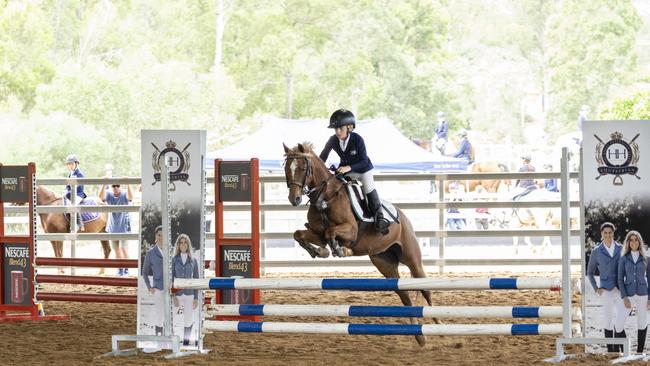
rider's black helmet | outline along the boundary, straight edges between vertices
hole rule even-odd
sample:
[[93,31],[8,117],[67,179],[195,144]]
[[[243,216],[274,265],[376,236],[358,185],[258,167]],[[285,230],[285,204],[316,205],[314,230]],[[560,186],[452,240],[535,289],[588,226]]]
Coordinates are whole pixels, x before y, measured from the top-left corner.
[[66,163],[75,163],[79,164],[80,163],[79,160],[75,154],[71,154],[66,157]]
[[350,124],[356,127],[356,120],[354,115],[351,111],[344,109],[339,109],[332,114],[330,118],[328,128],[336,128],[348,125]]

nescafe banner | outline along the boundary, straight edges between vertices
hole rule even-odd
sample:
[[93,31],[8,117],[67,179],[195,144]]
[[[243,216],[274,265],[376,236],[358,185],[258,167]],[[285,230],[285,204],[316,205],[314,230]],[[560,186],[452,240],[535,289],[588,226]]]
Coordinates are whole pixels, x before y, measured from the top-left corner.
[[[251,245],[225,245],[221,247],[221,277],[232,277],[253,278],[252,248]],[[252,303],[252,290],[233,289],[235,290],[222,290],[222,304],[248,304]]]
[[11,244],[5,243],[0,246],[3,250],[3,275],[5,292],[4,295],[3,303],[7,305],[30,305],[32,296],[30,282],[30,272],[29,243],[19,244]]
[[251,165],[249,161],[243,162],[224,162],[226,161],[220,163],[219,172],[219,188],[220,198],[222,202],[231,201],[238,201],[251,202]]
[[30,192],[28,191],[29,183],[27,180],[29,176],[28,173],[28,166],[0,166],[0,202],[5,202],[18,203],[29,202],[30,198]]

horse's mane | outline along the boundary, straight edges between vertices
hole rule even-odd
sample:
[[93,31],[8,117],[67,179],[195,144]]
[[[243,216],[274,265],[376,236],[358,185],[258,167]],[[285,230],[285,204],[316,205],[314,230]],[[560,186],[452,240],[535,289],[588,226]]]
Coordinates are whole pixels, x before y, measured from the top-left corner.
[[292,156],[302,156],[315,155],[313,142],[306,141],[301,143],[295,144],[297,145],[292,148],[291,147],[285,155],[287,156],[291,155]]

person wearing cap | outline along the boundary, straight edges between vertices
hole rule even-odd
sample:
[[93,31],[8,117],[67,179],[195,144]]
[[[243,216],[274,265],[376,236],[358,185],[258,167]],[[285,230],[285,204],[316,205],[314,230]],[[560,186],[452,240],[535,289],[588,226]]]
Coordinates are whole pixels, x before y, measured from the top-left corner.
[[464,129],[460,129],[457,134],[461,140],[459,148],[455,153],[451,154],[452,157],[465,159],[469,165],[474,162],[474,158],[472,150],[472,146],[468,139],[468,132]]
[[372,170],[374,167],[370,159],[367,155],[364,139],[358,134],[353,131],[356,126],[356,120],[354,115],[351,111],[344,109],[339,109],[332,114],[330,118],[328,128],[334,128],[335,134],[330,137],[319,156],[322,161],[326,161],[331,151],[334,150],[340,158],[340,162],[339,166],[335,171],[339,174],[345,174],[353,179],[357,179],[362,182],[363,189],[368,199],[368,207],[373,215],[375,222],[375,229],[383,235],[389,233],[389,223],[384,217],[380,199],[374,184],[374,180]]
[[[128,205],[133,199],[133,194],[130,185],[126,185],[127,188],[126,193],[121,189],[120,184],[111,184],[111,190],[106,190],[106,185],[102,185],[99,195],[100,199],[110,205]],[[107,233],[131,233],[130,221],[130,217],[128,212],[113,212],[109,214],[106,230]],[[116,254],[116,259],[128,259],[127,240],[111,240],[111,245]],[[124,276],[128,275],[128,268],[118,268],[118,276]]]
[[[80,162],[78,158],[75,154],[71,154],[66,157],[65,161],[69,171],[68,178],[84,178],[85,176],[79,167]],[[78,183],[76,191],[76,196],[80,198],[75,204],[80,204],[87,196],[84,191],[84,185]],[[66,185],[64,193],[65,198],[71,201],[71,196],[72,190],[71,185]],[[79,231],[84,231],[84,225],[81,216],[81,214],[77,214],[77,226]]]
[[437,124],[434,131],[434,146],[442,153],[444,153],[445,146],[448,140],[448,123],[446,120],[445,112],[439,111],[437,114]]
[[[531,163],[531,158],[530,154],[524,154],[521,156],[522,162],[522,166],[517,170],[520,172],[534,172],[536,171],[535,167]],[[521,188],[525,190],[529,189],[533,189],[533,187],[536,187],[534,179],[518,179],[515,186]]]

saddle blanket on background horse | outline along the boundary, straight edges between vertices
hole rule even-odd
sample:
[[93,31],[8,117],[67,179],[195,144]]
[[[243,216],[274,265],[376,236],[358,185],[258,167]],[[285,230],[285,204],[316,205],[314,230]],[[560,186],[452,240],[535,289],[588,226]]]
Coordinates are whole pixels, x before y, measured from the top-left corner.
[[[97,220],[99,218],[100,214],[96,212],[84,212],[79,215],[81,215],[81,219],[84,224],[90,222]],[[84,206],[96,206],[99,204],[90,198],[86,198],[81,200],[77,205]],[[71,205],[71,201],[66,198],[64,201],[65,206]],[[66,213],[64,216],[69,223],[70,218],[70,214]]]
[[[354,182],[347,182],[346,187],[350,201],[352,210],[357,220],[364,222],[371,223],[375,221],[373,216],[370,213],[365,203],[363,204],[360,202],[367,202],[367,201],[360,185]],[[394,223],[399,223],[399,214],[395,206],[391,203],[382,199],[381,200],[381,204],[384,218],[391,224]]]

